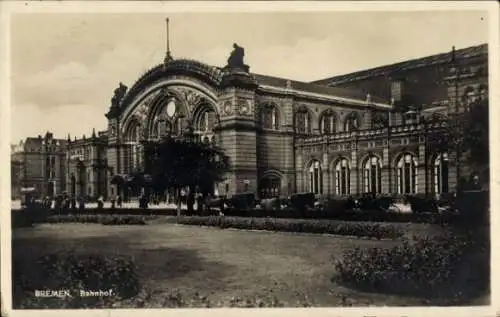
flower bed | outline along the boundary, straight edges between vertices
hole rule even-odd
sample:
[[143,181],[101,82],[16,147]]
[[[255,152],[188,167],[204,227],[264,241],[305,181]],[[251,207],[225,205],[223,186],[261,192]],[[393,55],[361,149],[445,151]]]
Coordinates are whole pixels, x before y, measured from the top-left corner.
[[271,218],[245,218],[218,216],[210,216],[208,217],[179,217],[174,219],[178,224],[219,227],[220,229],[230,228],[256,230],[261,230],[291,232],[317,233],[320,234],[333,234],[351,236],[376,238],[377,239],[396,239],[402,237],[404,234],[402,230],[394,226],[388,225],[361,223],[343,223],[321,220],[298,220]]
[[[139,280],[134,262],[130,259],[95,255],[83,255],[79,256],[57,253],[40,257],[34,261],[13,257],[13,308],[92,308],[108,306],[113,302],[137,295],[140,289]],[[71,297],[59,298],[35,297],[35,290],[68,290]],[[81,295],[80,290],[96,290],[111,291],[109,295],[85,297]]]
[[345,252],[342,259],[334,263],[336,274],[333,279],[344,284],[367,291],[381,292],[425,297],[430,298],[446,298],[459,301],[473,293],[483,291],[488,288],[489,278],[489,248],[484,241],[480,243],[468,237],[452,235],[438,238],[425,238],[410,242],[406,242],[391,249],[378,248],[364,249],[356,248]]

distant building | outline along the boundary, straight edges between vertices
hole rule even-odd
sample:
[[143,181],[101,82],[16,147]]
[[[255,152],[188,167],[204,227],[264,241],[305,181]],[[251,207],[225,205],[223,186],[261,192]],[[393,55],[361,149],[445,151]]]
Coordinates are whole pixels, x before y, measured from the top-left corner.
[[11,159],[12,185],[12,194],[13,198],[20,198],[20,188],[25,187],[34,187],[43,197],[48,196],[54,196],[63,192],[66,190],[66,140],[59,139],[55,139],[52,133],[48,132],[44,136],[30,137],[16,145],[12,147]]
[[107,139],[106,132],[99,132],[96,136],[95,129],[89,138],[84,136],[80,139],[71,140],[68,135],[66,157],[68,169],[66,181],[68,185],[68,194],[72,197],[86,197],[93,200],[101,196],[107,198],[107,163],[106,159]]
[[23,182],[24,154],[23,156],[24,149],[23,145],[25,144],[22,140],[18,145],[11,145],[11,197],[14,201],[14,199],[20,199],[21,193],[21,189],[23,186]]

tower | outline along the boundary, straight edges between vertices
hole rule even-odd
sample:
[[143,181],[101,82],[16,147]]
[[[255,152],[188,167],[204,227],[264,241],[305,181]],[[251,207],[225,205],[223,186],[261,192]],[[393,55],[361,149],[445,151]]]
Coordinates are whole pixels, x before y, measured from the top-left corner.
[[257,188],[258,175],[257,162],[257,138],[255,106],[255,96],[258,85],[255,79],[250,75],[248,66],[243,63],[243,49],[234,43],[234,50],[228,60],[228,64],[225,68],[220,87],[221,91],[219,98],[220,119],[220,123],[216,130],[220,142],[226,153],[230,158],[231,162],[231,172],[227,175],[226,188],[223,189],[219,188],[219,192],[230,195],[237,193],[248,192],[256,192]]

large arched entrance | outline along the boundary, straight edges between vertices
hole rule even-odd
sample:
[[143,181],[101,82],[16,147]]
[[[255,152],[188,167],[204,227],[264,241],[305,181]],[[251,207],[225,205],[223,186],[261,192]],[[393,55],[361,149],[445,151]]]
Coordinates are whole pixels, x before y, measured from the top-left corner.
[[269,198],[280,197],[282,188],[281,179],[281,178],[278,174],[274,173],[269,173],[271,174],[264,175],[261,179],[259,183],[259,192],[260,198]]

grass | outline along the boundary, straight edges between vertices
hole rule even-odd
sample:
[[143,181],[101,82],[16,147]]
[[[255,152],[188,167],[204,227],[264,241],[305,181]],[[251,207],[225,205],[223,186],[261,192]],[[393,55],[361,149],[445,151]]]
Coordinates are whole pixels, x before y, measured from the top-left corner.
[[276,298],[286,306],[302,306],[301,302],[307,299],[312,306],[357,306],[378,305],[401,306],[430,304],[416,298],[367,293],[353,290],[331,282],[333,259],[340,257],[343,251],[356,247],[366,248],[375,246],[392,247],[400,241],[378,241],[336,236],[219,229],[161,223],[153,223],[148,226],[103,226],[95,224],[45,224],[30,228],[13,229],[13,256],[24,261],[30,261],[46,252],[66,251],[81,254],[95,253],[132,256],[135,260],[143,286],[153,295],[143,307],[153,307],[157,299],[176,291],[186,297],[195,296],[196,291],[213,302],[228,302],[235,298]]

